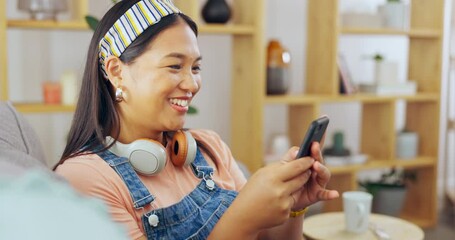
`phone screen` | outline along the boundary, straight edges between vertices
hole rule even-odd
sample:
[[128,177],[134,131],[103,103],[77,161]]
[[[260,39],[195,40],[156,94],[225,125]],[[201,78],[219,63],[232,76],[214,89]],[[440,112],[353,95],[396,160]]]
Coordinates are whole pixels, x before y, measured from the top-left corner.
[[311,155],[311,144],[316,141],[316,142],[320,142],[322,139],[329,123],[329,119],[327,116],[323,116],[313,121],[312,122],[309,127],[301,144],[300,147],[297,157],[298,158],[306,157]]

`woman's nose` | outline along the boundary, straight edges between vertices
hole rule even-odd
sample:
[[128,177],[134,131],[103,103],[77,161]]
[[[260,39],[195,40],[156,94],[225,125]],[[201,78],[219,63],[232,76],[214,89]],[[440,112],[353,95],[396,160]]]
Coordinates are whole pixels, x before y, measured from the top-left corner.
[[182,89],[186,90],[190,92],[195,93],[199,90],[200,86],[200,76],[199,74],[195,74],[189,73],[190,74],[185,74],[185,76],[183,80],[180,85]]

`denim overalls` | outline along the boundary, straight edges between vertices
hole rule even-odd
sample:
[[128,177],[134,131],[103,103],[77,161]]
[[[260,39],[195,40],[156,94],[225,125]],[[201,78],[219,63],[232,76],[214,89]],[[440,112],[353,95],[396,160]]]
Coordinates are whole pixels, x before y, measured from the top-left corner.
[[[211,178],[213,174],[213,168],[208,165],[199,148],[198,147],[196,157],[191,166],[195,175],[201,180],[195,189],[179,202],[166,208],[156,209],[146,213],[142,217],[142,221],[147,239],[206,239],[218,221],[237,195],[236,191],[227,190],[217,187]],[[119,174],[127,186],[133,201],[135,209],[139,210],[154,201],[155,196],[151,195],[125,157],[118,157],[109,151],[105,151],[97,154],[103,159]]]

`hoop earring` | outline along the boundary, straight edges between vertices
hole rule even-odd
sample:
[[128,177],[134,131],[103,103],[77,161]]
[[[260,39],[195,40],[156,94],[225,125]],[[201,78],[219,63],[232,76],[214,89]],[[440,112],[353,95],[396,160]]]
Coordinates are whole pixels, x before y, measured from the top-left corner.
[[120,102],[123,101],[123,92],[122,88],[118,87],[119,88],[116,88],[115,96],[115,100],[116,102]]

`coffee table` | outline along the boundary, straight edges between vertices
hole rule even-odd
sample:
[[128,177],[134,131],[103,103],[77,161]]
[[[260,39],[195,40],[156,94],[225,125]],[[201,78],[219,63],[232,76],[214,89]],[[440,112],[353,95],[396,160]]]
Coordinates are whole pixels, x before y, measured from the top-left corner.
[[[321,240],[330,239],[345,240],[343,239],[352,240],[366,240],[370,239],[375,240],[381,239],[370,229],[363,233],[352,233],[345,231],[345,221],[343,212],[330,212],[326,213],[323,213],[310,216],[304,220],[303,229],[304,236],[308,239]],[[389,235],[391,240],[395,239],[404,240],[424,240],[424,233],[422,229],[416,225],[408,221],[399,218],[386,215],[371,213],[369,221]]]

